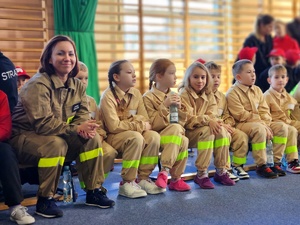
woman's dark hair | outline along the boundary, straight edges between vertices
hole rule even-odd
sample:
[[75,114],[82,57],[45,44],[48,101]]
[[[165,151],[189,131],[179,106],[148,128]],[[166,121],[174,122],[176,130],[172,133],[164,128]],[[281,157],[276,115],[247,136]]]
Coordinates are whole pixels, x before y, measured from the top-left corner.
[[74,49],[74,52],[76,59],[75,65],[71,72],[70,72],[68,76],[70,77],[74,77],[78,74],[79,70],[78,65],[78,58],[75,44],[72,39],[67,36],[61,35],[57,35],[50,39],[44,49],[40,58],[40,65],[39,72],[42,73],[47,73],[50,77],[50,75],[55,74],[55,70],[52,64],[50,64],[50,60],[52,55],[53,50],[57,43],[65,41],[67,41],[71,43]]
[[259,35],[259,30],[261,25],[267,25],[272,23],[273,21],[274,23],[274,19],[271,15],[265,14],[259,14],[256,19],[255,24],[255,31],[256,35]]
[[124,63],[128,62],[128,60],[119,60],[112,63],[109,68],[108,75],[108,79],[110,88],[119,106],[120,102],[120,101],[118,97],[114,88],[113,82],[116,83],[113,76],[115,74],[120,74],[121,69],[121,65]]

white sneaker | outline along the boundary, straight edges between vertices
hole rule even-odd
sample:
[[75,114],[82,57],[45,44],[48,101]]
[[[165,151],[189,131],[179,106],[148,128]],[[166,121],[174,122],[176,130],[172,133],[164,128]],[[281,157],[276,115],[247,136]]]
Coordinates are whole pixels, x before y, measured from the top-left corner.
[[298,159],[293,160],[292,162],[288,163],[287,169],[286,170],[291,173],[298,174],[300,173],[300,167]]
[[28,208],[23,206],[17,206],[12,212],[10,216],[10,220],[15,222],[20,225],[31,224],[35,222],[35,219],[31,215],[27,213]]
[[227,172],[227,173],[230,179],[236,182],[239,181],[239,177],[228,171]]
[[232,169],[235,174],[240,178],[238,179],[248,179],[250,178],[249,174],[245,171],[244,170],[242,166],[236,166],[238,167],[233,167]]
[[147,194],[143,189],[142,191],[141,187],[134,181],[130,182],[126,182],[122,184],[120,184],[119,189],[119,195],[121,195],[130,198],[138,198],[147,196]]
[[138,184],[141,188],[149,194],[157,194],[162,193],[166,191],[166,188],[161,188],[156,185],[149,177],[147,180],[141,180]]

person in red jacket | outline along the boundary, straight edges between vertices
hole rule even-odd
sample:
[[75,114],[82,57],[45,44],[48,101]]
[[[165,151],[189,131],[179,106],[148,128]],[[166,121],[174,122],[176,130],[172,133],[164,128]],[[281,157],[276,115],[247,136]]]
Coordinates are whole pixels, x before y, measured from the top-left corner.
[[10,212],[10,219],[18,224],[31,224],[35,222],[35,220],[32,216],[27,213],[27,208],[20,205],[20,204],[23,199],[21,188],[21,183],[19,174],[18,163],[16,156],[12,148],[6,141],[11,136],[12,123],[9,104],[8,99],[5,93],[0,90],[0,180],[2,184],[5,201],[5,204],[9,206]]
[[277,20],[274,24],[275,32],[275,36],[273,39],[273,48],[278,49],[278,48],[282,49],[286,52],[289,50],[293,49],[295,50],[299,50],[299,46],[296,40],[289,36],[286,32],[286,25],[284,22]]

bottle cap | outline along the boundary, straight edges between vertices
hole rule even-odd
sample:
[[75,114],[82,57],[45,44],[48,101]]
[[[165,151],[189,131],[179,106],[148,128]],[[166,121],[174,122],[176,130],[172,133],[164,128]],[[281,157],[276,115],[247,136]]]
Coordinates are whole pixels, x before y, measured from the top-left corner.
[[64,171],[65,171],[69,170],[69,166],[64,166]]

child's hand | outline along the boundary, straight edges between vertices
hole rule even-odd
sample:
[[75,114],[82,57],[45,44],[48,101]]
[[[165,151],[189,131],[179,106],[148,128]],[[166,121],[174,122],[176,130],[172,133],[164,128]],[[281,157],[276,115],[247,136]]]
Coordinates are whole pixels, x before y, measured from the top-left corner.
[[168,95],[166,99],[165,99],[163,103],[167,108],[171,106],[170,105],[174,104],[178,105],[179,109],[181,106],[181,100],[178,94],[174,93],[172,93]]
[[265,125],[267,137],[267,140],[269,140],[273,139],[273,133],[270,127],[266,126]]
[[235,129],[232,127],[230,126],[232,125],[226,124],[222,124],[223,127],[231,134],[233,134]]
[[179,95],[177,94],[172,94],[175,95],[176,98],[174,98],[179,109],[181,108],[181,99]]
[[215,135],[220,133],[221,129],[221,126],[219,122],[212,120],[209,122],[209,128],[210,126],[211,133]]
[[149,122],[145,122],[145,131],[153,129],[152,128],[152,127],[150,123]]

